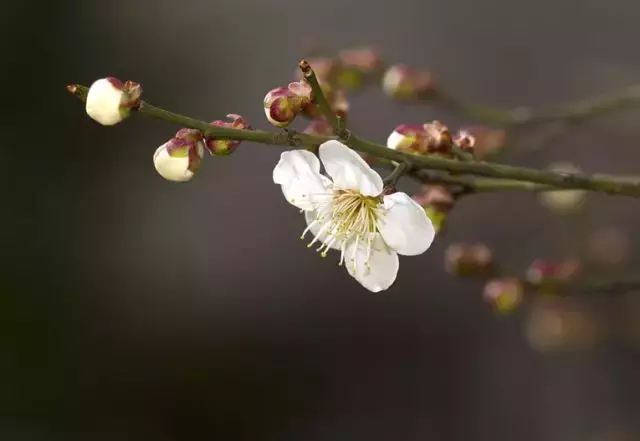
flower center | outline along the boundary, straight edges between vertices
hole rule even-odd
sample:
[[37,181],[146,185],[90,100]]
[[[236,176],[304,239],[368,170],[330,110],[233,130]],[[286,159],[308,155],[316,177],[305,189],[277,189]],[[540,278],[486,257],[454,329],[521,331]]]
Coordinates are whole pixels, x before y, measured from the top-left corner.
[[335,245],[341,252],[340,265],[344,264],[346,246],[355,240],[351,260],[355,270],[357,249],[361,245],[365,247],[367,251],[364,264],[369,269],[369,262],[377,231],[377,221],[381,214],[379,198],[366,196],[351,190],[334,190],[325,203],[318,207],[316,219],[308,225],[301,237],[302,240],[307,232],[315,226],[320,226],[314,238],[307,246],[311,247],[319,240],[324,243],[316,250],[321,253],[322,257],[326,257],[328,250]]

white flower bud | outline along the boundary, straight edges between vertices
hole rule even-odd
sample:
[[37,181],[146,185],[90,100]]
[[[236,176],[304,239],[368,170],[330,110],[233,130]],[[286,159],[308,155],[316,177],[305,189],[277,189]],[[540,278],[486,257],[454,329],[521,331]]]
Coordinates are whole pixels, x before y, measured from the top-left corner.
[[[573,213],[580,209],[586,198],[587,192],[583,190],[560,190],[543,192],[539,193],[539,201],[551,211],[557,214],[568,214]],[[557,172],[574,173],[579,171],[573,164],[562,163],[551,165],[550,169]]]
[[166,180],[174,182],[185,182],[192,179],[196,170],[200,167],[204,154],[204,145],[201,134],[194,130],[186,129],[182,129],[175,137],[158,148],[154,154],[153,160],[156,171]]
[[126,95],[122,82],[115,78],[110,77],[97,80],[91,86],[88,92],[86,100],[86,112],[92,119],[103,125],[108,126],[115,125],[127,117],[130,112],[130,108],[122,106],[126,99]]

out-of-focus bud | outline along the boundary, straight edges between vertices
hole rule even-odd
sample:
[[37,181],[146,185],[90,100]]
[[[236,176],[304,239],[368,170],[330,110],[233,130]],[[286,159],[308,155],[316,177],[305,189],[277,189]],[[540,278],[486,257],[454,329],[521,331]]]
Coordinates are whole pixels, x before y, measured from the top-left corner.
[[587,311],[584,306],[579,305],[569,299],[539,297],[532,306],[529,317],[526,323],[526,336],[531,346],[536,350],[543,352],[571,347],[589,347],[604,337],[604,329],[594,316]]
[[448,127],[439,121],[436,120],[423,125],[426,136],[425,145],[423,147],[427,153],[447,153],[451,151],[453,140]]
[[[314,58],[305,59],[311,67],[314,72],[316,77],[320,83],[331,83],[338,69],[337,63],[334,59],[327,57],[318,57]],[[300,81],[304,76],[299,68],[295,70],[295,78]]]
[[265,114],[269,122],[277,127],[287,127],[303,109],[311,103],[311,88],[304,82],[296,82],[291,84],[286,88],[282,87],[274,89],[268,92],[264,99],[264,106]]
[[464,151],[473,154],[475,159],[481,160],[502,150],[506,143],[506,132],[501,129],[493,129],[483,126],[473,126],[460,129],[454,137],[454,142]]
[[86,112],[92,119],[101,124],[107,126],[114,125],[120,122],[129,116],[132,108],[136,108],[139,105],[142,92],[141,86],[137,83],[128,81],[123,84],[119,79],[112,77],[108,77],[95,81],[90,87],[87,95],[85,104]]
[[395,65],[388,68],[383,77],[382,86],[385,93],[390,97],[401,100],[413,100],[422,98],[427,96],[434,91],[435,85],[433,77],[431,73],[424,71],[420,71],[401,65]]
[[333,135],[333,129],[330,123],[323,117],[319,117],[312,120],[304,130],[303,133],[315,136],[329,136]]
[[204,145],[202,132],[192,129],[181,129],[176,133],[175,137],[170,140],[158,148],[154,154],[153,158],[155,169],[164,179],[175,182],[185,182],[192,179],[196,171],[201,165],[204,154]]
[[447,214],[453,206],[455,200],[451,192],[446,187],[434,185],[425,185],[421,193],[412,197],[417,203],[423,207],[427,215],[434,225],[436,232],[441,232],[445,225]]
[[479,274],[484,272],[491,267],[493,260],[493,252],[484,244],[479,243],[475,244],[453,244],[448,247],[445,252],[445,266],[448,272],[460,276],[467,276]]
[[[239,145],[241,141],[210,137],[205,139],[205,144],[210,154],[221,156],[232,154]],[[252,130],[252,128],[248,122],[241,116],[236,114],[228,114],[227,116],[231,121],[216,120],[210,123],[213,126],[229,128],[241,130]]]
[[599,265],[610,266],[614,266],[622,264],[627,260],[629,253],[629,243],[627,235],[621,230],[617,228],[612,227],[600,229],[595,231],[589,236],[587,244],[587,253],[590,260]]
[[[582,206],[586,198],[587,193],[583,190],[570,190],[558,190],[538,193],[539,201],[551,211],[557,214],[565,215],[577,212]],[[566,173],[576,173],[580,171],[571,164],[567,163],[558,163],[549,167],[551,171]]]
[[483,294],[485,301],[491,304],[496,311],[506,314],[515,310],[522,302],[524,295],[524,287],[519,279],[511,277],[499,278],[489,280],[485,285]]
[[529,267],[526,272],[526,278],[528,282],[539,287],[544,291],[554,289],[559,284],[565,284],[579,277],[582,267],[579,261],[573,260],[569,260],[562,262],[554,262],[542,259],[536,259]]
[[337,85],[348,90],[353,90],[361,87],[372,75],[377,73],[381,70],[382,62],[379,52],[372,48],[357,48],[340,51],[338,58],[340,63],[340,69],[337,78]]
[[426,185],[422,187],[422,193],[413,197],[419,205],[434,207],[437,211],[447,212],[451,210],[455,202],[455,198],[451,192],[447,187],[438,185]]

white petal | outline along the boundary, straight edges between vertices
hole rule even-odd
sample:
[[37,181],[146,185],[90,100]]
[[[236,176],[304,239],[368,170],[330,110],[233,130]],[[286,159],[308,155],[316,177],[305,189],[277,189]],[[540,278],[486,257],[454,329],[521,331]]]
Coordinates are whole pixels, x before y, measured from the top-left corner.
[[283,193],[288,202],[297,207],[305,211],[314,209],[314,200],[327,196],[331,182],[319,173],[320,169],[320,163],[317,157],[313,153],[303,150],[282,152],[280,160],[273,171],[273,182],[281,185]]
[[[308,231],[322,243],[326,245],[329,231],[318,234],[321,229],[326,223],[321,222],[317,222],[318,216],[318,211],[305,211],[304,215],[308,226]],[[329,248],[336,250],[340,250],[340,242],[334,241],[330,243]]]
[[94,120],[103,125],[113,125],[123,120],[123,116],[126,115],[127,110],[120,107],[123,92],[114,86],[107,78],[95,81],[89,89],[86,100],[86,112]]
[[191,180],[195,174],[188,169],[189,165],[189,157],[173,157],[169,155],[165,144],[159,147],[154,154],[153,159],[154,165],[156,170],[164,179],[175,182],[185,182]]
[[323,143],[319,148],[319,155],[325,168],[327,173],[332,179],[336,187],[343,190],[352,190],[360,192],[363,196],[377,196],[381,194],[383,189],[383,184],[382,179],[378,173],[371,168],[359,154],[343,144],[334,140]]
[[378,228],[383,239],[389,247],[395,250],[398,254],[410,256],[424,253],[431,245],[435,236],[435,229],[433,224],[422,207],[406,194],[401,192],[397,192],[390,195],[385,196],[383,205],[384,210],[377,223]]
[[393,131],[389,136],[386,144],[388,148],[395,150],[399,148],[399,147],[403,147],[406,142],[406,136],[401,134],[396,131]]
[[368,261],[367,258],[367,243],[362,241],[358,242],[356,247],[356,241],[351,242],[345,251],[345,264],[350,275],[356,279],[359,283],[371,292],[379,292],[387,289],[395,282],[399,267],[399,262],[398,255],[392,250],[386,247],[380,236],[376,234],[376,241],[375,239]]

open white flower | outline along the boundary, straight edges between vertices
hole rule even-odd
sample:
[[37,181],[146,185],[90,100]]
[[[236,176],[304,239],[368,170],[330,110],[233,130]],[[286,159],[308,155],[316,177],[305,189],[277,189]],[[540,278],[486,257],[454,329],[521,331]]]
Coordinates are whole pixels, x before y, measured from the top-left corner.
[[308,225],[302,235],[302,239],[309,232],[315,236],[308,246],[319,243],[318,251],[325,257],[329,248],[341,251],[340,265],[345,264],[350,275],[373,293],[388,289],[396,279],[399,266],[398,255],[417,255],[427,251],[435,238],[435,229],[422,207],[406,194],[399,192],[383,196],[383,180],[356,152],[339,142],[332,140],[319,146],[319,156],[330,179],[320,173],[320,160],[312,152],[301,150],[284,152],[273,173],[274,182],[281,185],[285,197],[290,203],[303,211]]

